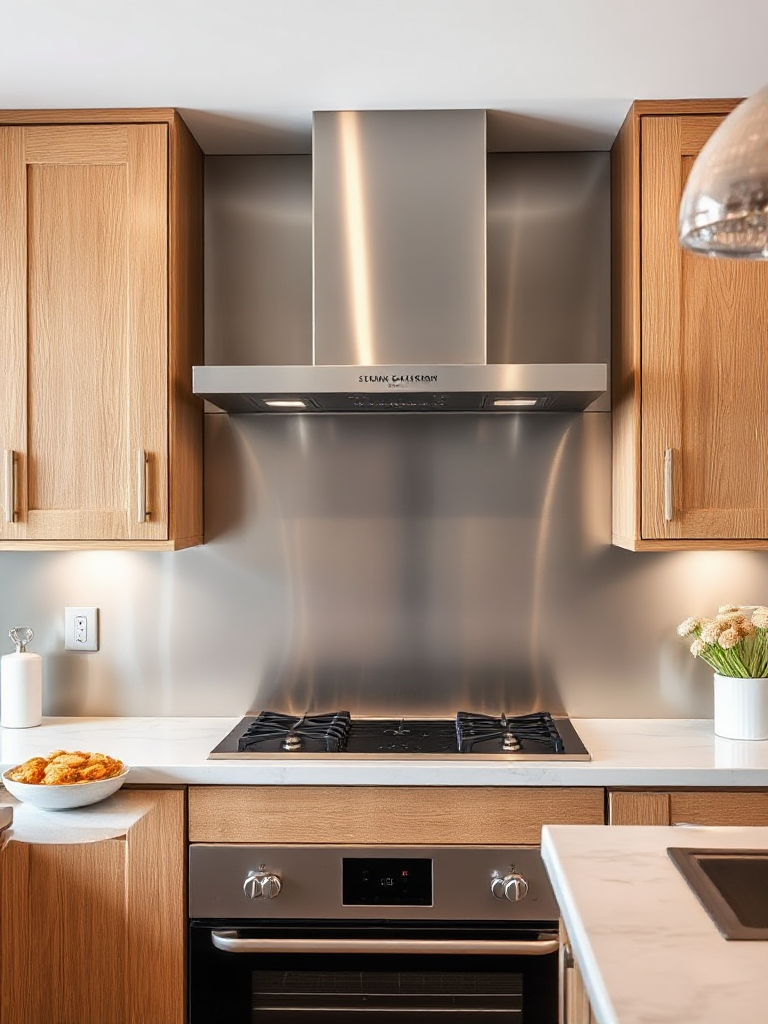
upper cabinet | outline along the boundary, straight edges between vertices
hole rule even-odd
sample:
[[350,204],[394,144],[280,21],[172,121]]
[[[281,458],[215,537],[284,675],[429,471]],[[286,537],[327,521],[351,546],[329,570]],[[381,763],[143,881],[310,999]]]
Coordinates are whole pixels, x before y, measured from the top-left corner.
[[0,452],[3,456],[0,534],[1,548],[142,548],[168,550],[202,543],[202,407],[191,391],[191,365],[202,360],[202,153],[180,117],[173,110],[0,112],[0,365]]
[[768,548],[768,467],[763,452],[768,407],[768,263],[710,259],[681,250],[678,241],[678,211],[685,180],[699,151],[737,101],[636,102],[630,112],[612,150],[613,258],[613,544],[632,550]]

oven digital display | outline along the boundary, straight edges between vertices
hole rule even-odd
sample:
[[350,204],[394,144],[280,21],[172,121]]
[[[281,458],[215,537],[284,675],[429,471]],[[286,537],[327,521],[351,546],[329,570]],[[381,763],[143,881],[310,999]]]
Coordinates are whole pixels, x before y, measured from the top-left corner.
[[342,901],[345,906],[432,906],[432,860],[428,858],[403,859],[343,858],[343,894]]

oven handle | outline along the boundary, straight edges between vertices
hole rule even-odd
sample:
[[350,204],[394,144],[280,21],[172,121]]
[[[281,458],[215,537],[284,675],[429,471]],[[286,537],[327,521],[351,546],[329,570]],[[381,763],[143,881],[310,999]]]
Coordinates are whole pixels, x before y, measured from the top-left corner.
[[318,939],[240,938],[237,931],[215,931],[211,933],[214,946],[223,951],[237,953],[331,953],[335,954],[358,953],[385,954],[462,954],[539,956],[557,952],[559,948],[559,937],[541,937],[537,940],[433,940],[367,939]]

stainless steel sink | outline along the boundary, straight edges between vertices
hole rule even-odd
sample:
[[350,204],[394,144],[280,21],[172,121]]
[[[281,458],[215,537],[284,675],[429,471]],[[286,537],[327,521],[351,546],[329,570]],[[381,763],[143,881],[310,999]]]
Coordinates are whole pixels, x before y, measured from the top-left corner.
[[731,850],[671,847],[667,852],[701,903],[725,938],[739,940],[768,940],[768,850]]

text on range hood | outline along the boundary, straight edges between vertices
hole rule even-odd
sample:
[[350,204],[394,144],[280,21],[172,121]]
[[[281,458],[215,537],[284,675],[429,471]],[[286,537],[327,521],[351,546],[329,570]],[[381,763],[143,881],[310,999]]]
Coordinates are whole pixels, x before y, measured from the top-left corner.
[[487,335],[486,115],[484,111],[316,112],[313,124],[313,335],[311,365],[195,366],[193,391],[230,412],[562,411],[583,409],[607,389],[607,366],[603,363],[516,362]]

